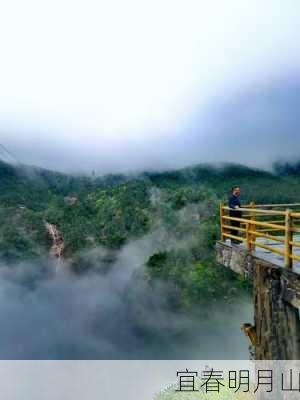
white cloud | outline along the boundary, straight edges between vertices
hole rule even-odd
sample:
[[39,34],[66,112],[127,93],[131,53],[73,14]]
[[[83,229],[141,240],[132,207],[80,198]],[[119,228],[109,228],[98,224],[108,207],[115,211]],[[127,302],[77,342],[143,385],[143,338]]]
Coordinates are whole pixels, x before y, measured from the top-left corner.
[[225,1],[175,0],[81,0],[77,1],[61,0],[13,0],[2,3],[0,11],[0,45],[1,53],[0,76],[0,128],[6,141],[10,143],[14,137],[26,149],[26,141],[40,146],[40,156],[31,161],[40,162],[55,157],[55,148],[68,149],[90,153],[96,152],[100,158],[106,159],[116,147],[131,158],[130,148],[149,148],[147,142],[153,145],[153,154],[157,142],[164,140],[165,145],[172,145],[170,139],[182,135],[191,115],[197,110],[204,111],[214,98],[228,96],[241,91],[260,81],[275,79],[282,74],[299,70],[300,58],[298,47],[300,33],[297,27],[300,13],[300,3],[295,0],[280,1],[274,0]]

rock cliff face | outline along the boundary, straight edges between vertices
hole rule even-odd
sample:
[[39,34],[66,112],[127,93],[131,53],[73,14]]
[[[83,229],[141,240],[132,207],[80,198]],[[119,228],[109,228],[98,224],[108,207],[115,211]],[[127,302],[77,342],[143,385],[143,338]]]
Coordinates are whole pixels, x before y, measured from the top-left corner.
[[[252,335],[255,339],[255,359],[260,360],[285,360],[300,359],[300,322],[299,318],[300,298],[300,275],[292,271],[280,267],[251,255],[245,248],[233,247],[222,242],[218,242],[216,248],[217,262],[246,277],[253,281],[254,326],[251,330]],[[244,329],[245,333],[250,330]]]
[[52,242],[52,245],[50,249],[50,255],[53,257],[57,258],[58,260],[62,260],[64,247],[64,242],[62,237],[59,231],[56,226],[56,225],[45,222],[45,226],[49,236]]

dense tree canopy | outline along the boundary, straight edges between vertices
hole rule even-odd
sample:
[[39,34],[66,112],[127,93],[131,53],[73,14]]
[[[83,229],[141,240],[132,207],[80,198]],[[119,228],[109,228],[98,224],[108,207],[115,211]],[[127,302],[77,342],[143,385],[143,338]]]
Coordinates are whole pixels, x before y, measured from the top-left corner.
[[173,301],[181,307],[192,307],[200,298],[208,300],[222,296],[229,298],[246,283],[234,280],[230,273],[218,268],[214,262],[213,246],[219,235],[218,224],[218,204],[220,200],[226,200],[230,187],[238,183],[242,189],[242,200],[247,203],[253,201],[263,203],[300,202],[300,177],[297,167],[277,165],[274,173],[256,170],[247,167],[230,165],[215,167],[205,165],[192,167],[177,171],[154,173],[145,173],[134,177],[116,176],[109,176],[101,178],[75,177],[29,167],[16,167],[0,162],[0,257],[8,263],[28,259],[36,258],[47,254],[50,244],[44,224],[47,221],[56,225],[61,233],[65,243],[65,257],[72,258],[75,270],[86,270],[84,266],[78,267],[82,260],[82,252],[102,245],[112,254],[131,240],[136,240],[152,232],[166,232],[161,236],[159,249],[152,254],[146,264],[145,275],[150,284],[155,284],[156,280],[168,282]]

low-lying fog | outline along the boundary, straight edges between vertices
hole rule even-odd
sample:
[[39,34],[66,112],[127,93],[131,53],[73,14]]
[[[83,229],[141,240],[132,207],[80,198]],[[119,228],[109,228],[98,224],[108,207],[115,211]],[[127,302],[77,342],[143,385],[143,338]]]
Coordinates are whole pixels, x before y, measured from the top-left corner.
[[[0,265],[0,317],[1,321],[0,340],[0,359],[235,359],[245,359],[249,357],[247,340],[240,330],[240,323],[251,321],[252,309],[250,299],[241,299],[237,304],[225,307],[223,301],[209,310],[203,310],[203,318],[171,311],[167,304],[167,290],[162,282],[151,288],[140,276],[150,249],[146,240],[139,240],[128,245],[119,253],[117,259],[108,270],[101,263],[96,265],[93,271],[80,276],[63,271],[64,266],[55,274],[56,264],[50,260],[44,260],[34,264],[25,263],[13,266]],[[103,250],[96,249],[85,256],[90,260],[96,259]]]

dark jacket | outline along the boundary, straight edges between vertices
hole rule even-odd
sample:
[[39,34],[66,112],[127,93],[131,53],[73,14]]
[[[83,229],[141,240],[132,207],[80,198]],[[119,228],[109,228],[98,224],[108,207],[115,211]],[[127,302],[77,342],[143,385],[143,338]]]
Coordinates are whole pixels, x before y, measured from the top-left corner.
[[229,198],[229,206],[232,210],[229,211],[230,216],[235,216],[233,217],[241,218],[242,216],[242,212],[234,207],[237,207],[235,206],[241,207],[240,197],[239,196],[231,195]]

